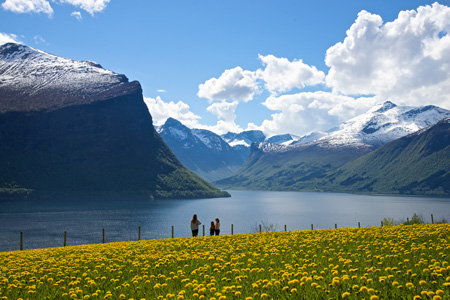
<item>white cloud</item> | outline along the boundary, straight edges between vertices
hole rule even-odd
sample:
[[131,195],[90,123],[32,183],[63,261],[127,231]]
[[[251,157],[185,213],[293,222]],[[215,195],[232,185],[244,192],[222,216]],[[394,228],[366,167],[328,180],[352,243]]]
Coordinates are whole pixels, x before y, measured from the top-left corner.
[[272,114],[272,120],[266,120],[259,126],[250,123],[248,129],[258,129],[263,131],[267,135],[290,133],[294,134],[301,135],[315,131],[324,131],[332,128],[347,120],[364,112],[376,103],[376,98],[356,99],[351,97],[320,91],[318,92],[305,92],[296,94],[276,96],[270,96],[263,104],[269,109],[278,113]]
[[230,122],[235,120],[236,118],[235,110],[236,110],[238,103],[237,101],[231,103],[225,102],[214,103],[207,108],[207,111],[211,112],[213,114],[219,119],[226,120],[224,121]]
[[176,119],[183,123],[186,127],[193,128],[198,127],[199,125],[198,121],[201,117],[197,115],[190,111],[190,106],[180,101],[176,103],[172,101],[170,102],[164,102],[159,96],[155,98],[150,98],[144,97],[144,101],[146,104],[153,119],[153,124],[157,126],[163,125],[168,118],[171,117]]
[[219,78],[211,78],[204,83],[199,85],[199,90],[197,94],[200,97],[208,99],[212,101],[224,101],[228,100],[242,102],[246,102],[252,100],[254,96],[258,91],[257,76],[254,72],[243,70],[240,66],[233,69],[225,70]]
[[197,128],[209,130],[219,135],[225,134],[229,132],[241,132],[244,130],[233,121],[218,120],[217,124],[213,126],[210,126],[200,125],[195,128]]
[[8,43],[21,43],[18,40],[17,36],[15,34],[11,34],[1,33],[0,31],[0,45],[2,45]]
[[341,42],[328,49],[326,57],[326,63],[330,69],[325,81],[335,91],[350,95],[376,95],[381,98],[388,99],[398,104],[421,105],[425,102],[450,108],[449,96],[450,92],[450,8],[446,6],[435,3],[431,6],[421,6],[416,10],[404,11],[400,12],[397,19],[392,22],[384,23],[380,16],[363,11],[359,13],[355,22],[347,32],[347,37]]
[[75,11],[71,13],[71,16],[76,18],[77,20],[81,21],[82,19],[82,17],[81,12],[77,11]]
[[37,35],[33,37],[33,39],[36,45],[37,44],[46,43],[45,39],[41,36],[39,35]]
[[265,87],[271,94],[286,92],[294,88],[303,88],[308,85],[314,85],[323,83],[325,75],[322,71],[318,71],[316,67],[307,65],[301,60],[295,60],[291,62],[285,58],[278,58],[272,55],[263,56],[259,54],[259,58],[265,66],[265,70],[259,70],[258,73],[259,77],[265,81]]
[[103,11],[107,6],[110,1],[111,0],[59,0],[60,3],[67,3],[80,8],[86,11],[91,15],[94,15],[95,13]]
[[159,93],[166,93],[167,91],[168,90],[160,89],[155,90]]
[[53,10],[48,1],[44,0],[7,0],[1,4],[2,8],[16,13],[44,13],[50,16],[54,15],[53,14]]

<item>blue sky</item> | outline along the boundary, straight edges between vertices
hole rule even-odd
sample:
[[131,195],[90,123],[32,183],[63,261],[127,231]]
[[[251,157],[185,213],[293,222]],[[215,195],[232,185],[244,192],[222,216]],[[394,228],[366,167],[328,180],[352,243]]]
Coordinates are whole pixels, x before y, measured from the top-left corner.
[[261,129],[268,135],[288,133],[300,135],[319,130],[326,130],[363,112],[375,104],[390,100],[397,104],[414,106],[432,104],[450,109],[450,22],[450,1],[367,1],[363,0],[347,1],[268,1],[264,0],[230,1],[70,0],[1,0],[0,5],[0,43],[13,40],[65,58],[94,61],[115,72],[125,74],[131,80],[139,80],[155,124],[159,125],[169,116],[179,119],[188,126],[206,128],[220,133],[250,129]]

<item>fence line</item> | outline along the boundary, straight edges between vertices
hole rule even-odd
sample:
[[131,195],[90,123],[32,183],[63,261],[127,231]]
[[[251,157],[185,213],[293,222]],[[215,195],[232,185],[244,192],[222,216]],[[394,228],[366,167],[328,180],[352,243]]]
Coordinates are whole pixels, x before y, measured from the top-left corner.
[[[23,232],[20,232],[20,250],[23,250]],[[67,231],[64,231],[64,239],[63,246],[66,247],[67,243]],[[140,241],[141,239],[141,226],[139,226],[138,229],[138,235],[137,240]],[[102,243],[105,243],[105,230],[106,229],[102,228]],[[174,227],[172,224],[171,229],[171,237],[174,238]],[[231,235],[235,234],[234,233],[234,224],[231,224]],[[259,229],[259,233],[262,233],[262,226],[263,225],[259,224],[259,228],[257,230]],[[431,224],[434,224],[434,218],[432,213],[431,216]],[[205,225],[203,225],[203,236],[205,236]],[[381,223],[381,227],[385,226],[388,224],[384,224],[382,220]],[[284,230],[286,233],[287,229],[287,225],[284,225]],[[358,222],[358,228],[361,228],[361,224],[362,223]],[[311,224],[311,230],[314,230],[314,226],[315,225]],[[337,222],[335,225],[335,229],[339,228],[338,227]],[[407,222],[409,222],[409,218],[407,218]]]

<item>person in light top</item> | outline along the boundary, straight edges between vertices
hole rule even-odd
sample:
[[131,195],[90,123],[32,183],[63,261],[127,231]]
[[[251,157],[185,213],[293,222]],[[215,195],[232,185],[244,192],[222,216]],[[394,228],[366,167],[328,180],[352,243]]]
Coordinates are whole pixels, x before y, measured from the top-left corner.
[[215,226],[215,234],[217,237],[220,233],[220,221],[217,217],[215,220],[216,221]]
[[202,223],[197,219],[197,215],[195,213],[191,221],[191,225],[192,235],[193,237],[198,236],[198,230],[199,232],[198,226]]

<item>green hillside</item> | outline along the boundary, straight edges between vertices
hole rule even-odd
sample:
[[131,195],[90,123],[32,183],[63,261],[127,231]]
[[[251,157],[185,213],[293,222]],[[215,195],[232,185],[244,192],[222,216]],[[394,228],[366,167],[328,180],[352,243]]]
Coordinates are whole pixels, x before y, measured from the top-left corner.
[[297,190],[322,191],[322,182],[329,172],[358,157],[366,153],[367,149],[342,148],[338,149],[327,149],[316,146],[297,147],[287,151],[277,152],[265,152],[257,148],[258,144],[252,146],[251,153],[248,159],[241,168],[230,177],[219,181],[215,182],[218,186],[228,188],[264,190]]
[[282,152],[264,152],[254,146],[249,158],[240,170],[230,177],[215,183],[222,187],[240,189],[338,192],[367,193],[415,194],[450,195],[450,126],[449,119],[445,119],[430,128],[391,142],[371,152],[367,150],[358,150],[353,148],[327,149],[315,146],[307,146]]
[[327,176],[329,182],[329,190],[352,192],[366,192],[412,194],[450,194],[450,128],[449,119],[445,119],[429,129],[405,137],[392,142],[368,154],[348,163]]

